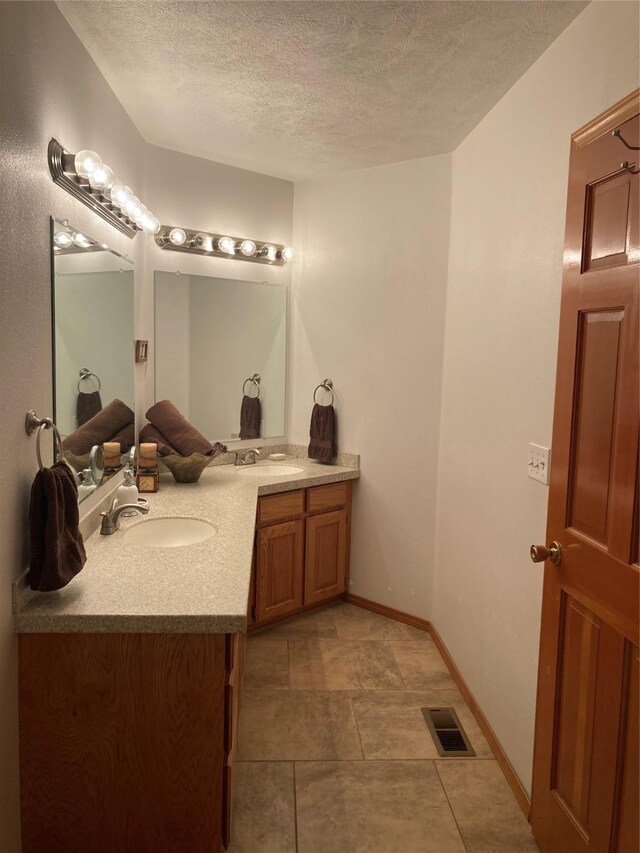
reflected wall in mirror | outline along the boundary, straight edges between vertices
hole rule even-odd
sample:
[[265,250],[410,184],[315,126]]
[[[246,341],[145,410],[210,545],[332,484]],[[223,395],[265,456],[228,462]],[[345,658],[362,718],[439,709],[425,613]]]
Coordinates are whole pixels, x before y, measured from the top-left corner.
[[[133,342],[134,281],[133,263],[67,225],[52,219],[52,266],[54,418],[63,438],[63,455],[76,471],[80,501],[92,493],[106,477],[118,470],[135,440]],[[103,456],[111,461],[101,474]]]
[[[279,437],[284,435],[287,319],[287,286],[163,272],[155,272],[155,400],[169,399],[199,431],[212,441],[228,442],[234,439]],[[242,399],[256,397],[258,390],[257,382],[246,382],[255,374],[259,375],[259,404]],[[242,412],[244,429],[240,430]]]

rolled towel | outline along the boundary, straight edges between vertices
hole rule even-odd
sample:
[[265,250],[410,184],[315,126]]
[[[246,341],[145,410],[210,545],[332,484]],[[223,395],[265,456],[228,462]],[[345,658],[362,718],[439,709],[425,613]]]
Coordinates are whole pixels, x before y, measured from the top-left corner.
[[63,440],[63,448],[79,456],[90,451],[93,446],[110,440],[129,424],[133,424],[135,419],[133,411],[119,399],[114,399],[101,411]]
[[310,425],[310,443],[308,449],[308,457],[314,459],[325,462],[330,462],[336,454],[336,424],[335,411],[332,405],[324,406],[316,403],[313,408]]
[[30,563],[27,580],[31,589],[41,591],[53,591],[66,586],[74,576],[80,572],[86,561],[86,554],[79,526],[78,491],[73,472],[65,462],[57,462],[50,468],[45,468],[37,472],[32,488],[29,518],[30,528]]
[[133,421],[129,423],[110,438],[111,441],[116,441],[120,443],[122,454],[127,453],[135,443],[135,426]]
[[156,403],[147,411],[146,416],[150,423],[165,436],[169,443],[179,454],[187,456],[194,452],[210,455],[215,451],[211,442],[207,439],[183,416],[171,401],[164,400]]
[[83,425],[102,410],[102,406],[100,394],[97,390],[92,392],[79,392],[77,396],[76,405],[76,420],[78,428]]
[[144,426],[140,431],[139,436],[139,440],[140,444],[145,443],[153,443],[157,444],[159,456],[164,456],[177,453],[177,452],[170,444],[164,435],[150,423]]
[[261,419],[261,403],[259,397],[251,397],[244,395],[242,400],[241,409],[239,439],[251,439],[260,437]]

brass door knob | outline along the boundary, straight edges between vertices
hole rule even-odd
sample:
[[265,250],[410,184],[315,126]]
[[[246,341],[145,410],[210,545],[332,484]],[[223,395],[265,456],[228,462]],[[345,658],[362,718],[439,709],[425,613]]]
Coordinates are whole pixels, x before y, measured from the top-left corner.
[[541,545],[531,545],[530,552],[531,560],[536,563],[545,562],[548,558],[556,565],[560,565],[562,558],[562,547],[557,541],[553,541],[548,548]]

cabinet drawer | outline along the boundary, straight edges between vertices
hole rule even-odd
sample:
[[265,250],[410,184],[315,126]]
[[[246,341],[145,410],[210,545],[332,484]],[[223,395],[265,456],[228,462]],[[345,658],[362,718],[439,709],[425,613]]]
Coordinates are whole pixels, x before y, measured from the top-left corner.
[[259,499],[258,515],[258,523],[262,524],[269,523],[302,515],[304,511],[304,490],[285,493],[264,497]]
[[323,486],[319,486],[308,489],[307,500],[307,510],[309,513],[316,512],[322,512],[341,508],[347,504],[349,485],[347,482],[342,482]]

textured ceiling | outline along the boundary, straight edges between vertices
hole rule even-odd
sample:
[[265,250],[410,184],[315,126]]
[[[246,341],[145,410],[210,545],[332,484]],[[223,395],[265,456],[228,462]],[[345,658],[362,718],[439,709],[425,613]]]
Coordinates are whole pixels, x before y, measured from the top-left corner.
[[448,0],[444,2],[379,2],[340,0],[333,2],[263,0],[180,2],[157,0],[61,0],[57,3],[147,142],[282,178],[296,179],[395,162],[451,151],[585,6],[586,2],[532,2]]

